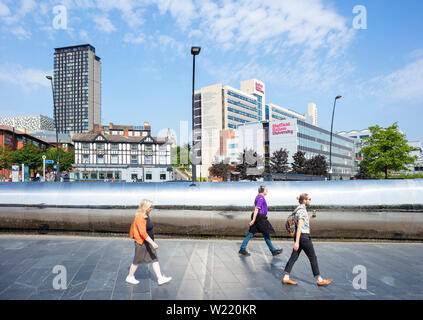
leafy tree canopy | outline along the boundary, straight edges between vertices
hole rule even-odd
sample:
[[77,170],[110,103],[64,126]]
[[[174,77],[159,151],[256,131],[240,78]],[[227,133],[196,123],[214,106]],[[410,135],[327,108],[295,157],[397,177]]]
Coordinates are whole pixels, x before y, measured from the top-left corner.
[[406,166],[415,163],[416,158],[409,155],[410,152],[414,150],[407,142],[403,133],[401,133],[396,122],[387,128],[383,128],[377,125],[369,128],[371,136],[363,139],[363,147],[361,150],[363,157],[362,163],[366,168],[366,172],[372,175],[376,175],[382,172],[385,174],[385,179],[387,179],[389,170],[395,171],[408,170]]

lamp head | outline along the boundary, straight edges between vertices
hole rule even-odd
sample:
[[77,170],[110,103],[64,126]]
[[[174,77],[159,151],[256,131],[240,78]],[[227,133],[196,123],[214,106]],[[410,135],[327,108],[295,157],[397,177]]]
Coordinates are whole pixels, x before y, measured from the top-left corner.
[[341,96],[336,96],[335,100],[336,99],[339,99],[343,97]]
[[47,74],[46,78],[49,80],[52,80],[52,76],[48,76]]
[[191,54],[194,55],[198,55],[200,53],[201,47],[191,47]]

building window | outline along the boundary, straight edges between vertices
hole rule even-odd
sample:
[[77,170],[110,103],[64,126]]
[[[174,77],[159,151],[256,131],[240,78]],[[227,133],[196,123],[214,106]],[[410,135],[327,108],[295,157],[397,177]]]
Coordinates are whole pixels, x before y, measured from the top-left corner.
[[166,156],[160,156],[160,164],[165,165],[166,163]]
[[104,155],[97,155],[97,163],[100,164],[104,164]]
[[131,151],[136,151],[137,149],[137,145],[135,144],[131,144]]
[[138,164],[137,156],[135,155],[131,155],[131,164]]
[[88,150],[89,148],[89,144],[87,143],[82,143],[82,149],[84,150]]
[[145,164],[152,164],[152,156],[150,155],[146,155],[145,158],[145,162],[144,160]]
[[99,174],[99,178],[100,180],[104,180],[105,178],[105,173],[104,172],[100,172]]
[[111,158],[111,164],[118,164],[118,155],[112,155]]
[[145,151],[149,151],[149,152],[153,151],[153,146],[151,145],[145,145]]
[[82,163],[89,163],[89,155],[85,154],[83,156]]
[[95,180],[97,179],[97,172],[91,172],[90,177],[90,179]]
[[113,172],[107,172],[107,179],[113,179]]
[[98,143],[97,146],[97,150],[104,150],[104,143]]
[[118,144],[116,143],[112,143],[111,146],[111,150],[113,151],[117,151],[118,149]]
[[146,173],[146,180],[152,180],[152,173]]
[[160,176],[160,180],[166,180],[166,173],[161,173]]

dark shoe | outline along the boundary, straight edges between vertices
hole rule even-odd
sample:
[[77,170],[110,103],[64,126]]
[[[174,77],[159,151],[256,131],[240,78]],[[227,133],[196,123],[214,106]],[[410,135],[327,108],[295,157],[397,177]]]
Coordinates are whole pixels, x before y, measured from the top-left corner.
[[246,256],[250,256],[250,252],[249,254],[246,250],[241,250],[243,249],[239,250],[239,254],[245,255]]
[[283,249],[277,249],[273,251],[272,254],[273,256],[280,255],[278,254],[282,253]]

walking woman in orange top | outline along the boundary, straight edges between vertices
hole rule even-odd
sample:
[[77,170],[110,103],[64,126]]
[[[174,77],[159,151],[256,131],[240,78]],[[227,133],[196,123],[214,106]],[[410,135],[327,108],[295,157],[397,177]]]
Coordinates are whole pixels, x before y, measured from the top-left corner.
[[158,245],[154,241],[153,223],[150,220],[150,213],[152,209],[152,202],[149,200],[143,200],[139,206],[134,220],[130,228],[130,238],[134,238],[135,252],[134,258],[125,282],[132,284],[137,284],[140,282],[134,277],[135,272],[140,264],[152,263],[153,270],[157,277],[158,283],[160,285],[169,282],[173,278],[164,276],[161,272],[156,251],[158,249]]

